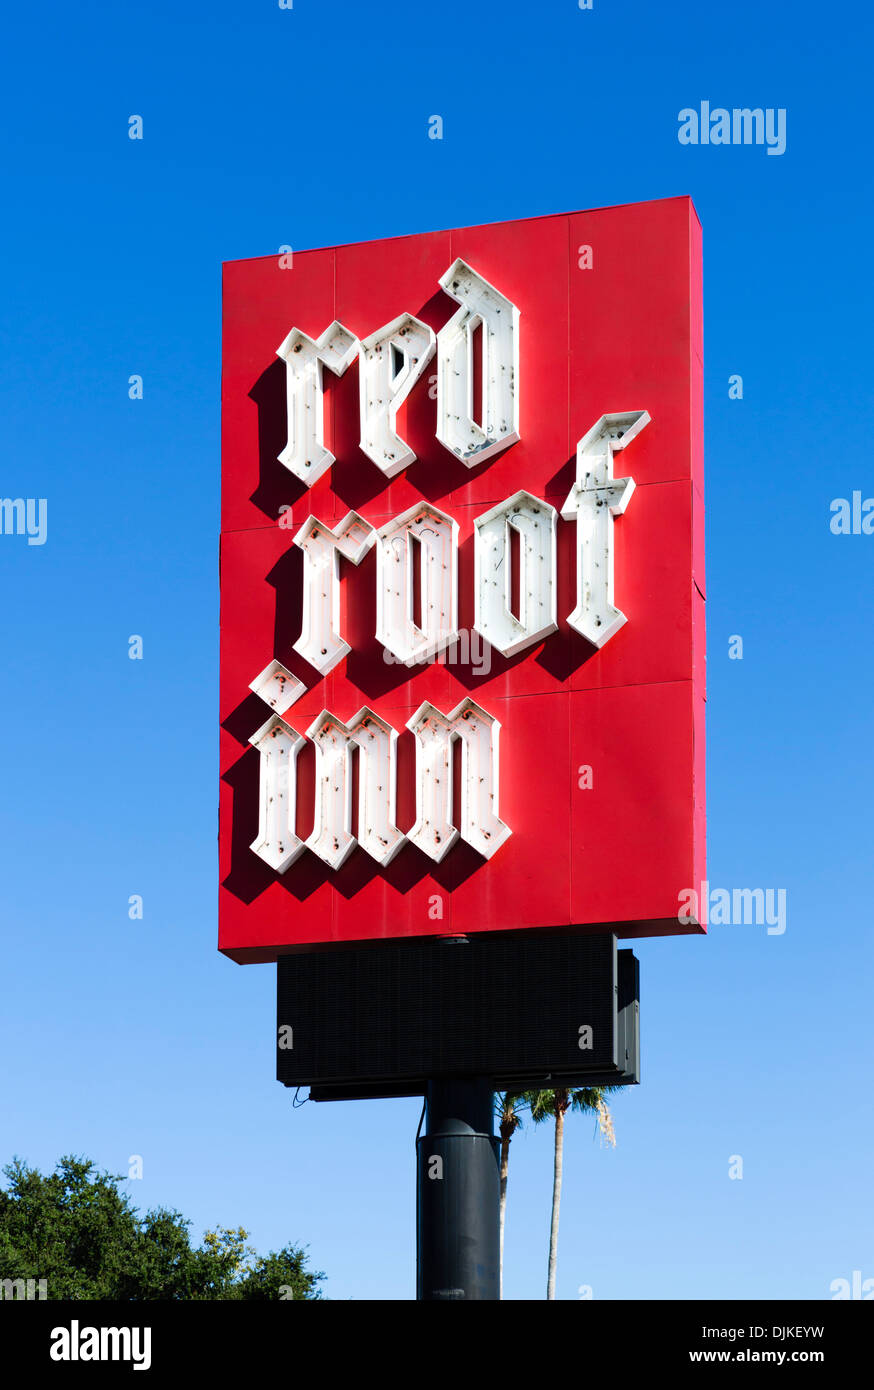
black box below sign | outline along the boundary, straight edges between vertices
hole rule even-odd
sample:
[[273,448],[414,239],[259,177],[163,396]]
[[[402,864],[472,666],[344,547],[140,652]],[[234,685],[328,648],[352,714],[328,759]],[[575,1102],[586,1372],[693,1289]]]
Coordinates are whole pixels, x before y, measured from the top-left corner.
[[618,951],[614,935],[504,932],[465,938],[420,938],[283,956],[278,963],[277,1078],[287,1086],[309,1086],[314,1101],[423,1094],[426,1078],[488,1075],[497,1091],[563,1085],[619,1085],[639,1082],[639,966],[631,950]]

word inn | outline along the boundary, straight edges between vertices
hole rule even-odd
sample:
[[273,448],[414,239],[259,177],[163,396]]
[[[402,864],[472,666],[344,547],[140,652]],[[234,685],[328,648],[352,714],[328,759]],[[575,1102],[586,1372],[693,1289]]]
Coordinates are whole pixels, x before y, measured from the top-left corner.
[[[406,724],[416,739],[416,823],[406,835],[395,825],[397,731],[366,705],[347,723],[325,710],[306,731],[316,748],[315,828],[305,841],[296,836],[296,762],[304,738],[282,718],[307,687],[276,659],[249,686],[275,713],[249,740],[261,753],[259,832],[251,850],[281,874],[308,848],[332,868],[339,869],[356,844],[383,866],[409,841],[440,862],[460,836],[488,859],[512,832],[499,816],[499,722],[469,698],[445,714],[426,701]],[[391,479],[416,458],[396,429],[397,410],[437,354],[437,440],[470,468],[519,441],[519,309],[463,261],[457,259],[438,283],[460,307],[438,333],[407,312],[361,341],[335,320],[316,341],[294,327],[277,351],[287,365],[288,442],[278,458],[308,488],[336,461],[324,443],[323,367],[341,376],[359,356],[361,450]],[[357,566],[372,546],[376,553],[376,636],[390,658],[407,665],[426,662],[458,641],[458,522],[424,499],[378,529],[352,511],[333,528],[311,515],[292,538],[304,553],[301,633],[293,648],[324,678],[351,651],[340,629],[340,556]],[[522,489],[475,519],[475,631],[504,656],[513,657],[557,631],[556,539],[558,511]],[[624,512],[636,487],[631,477],[615,478],[613,458],[650,422],[646,410],[604,414],[576,445],[576,478],[560,514],[576,527],[576,602],[567,622],[598,649],[627,621],[614,602],[613,519]],[[462,743],[461,825],[452,825],[452,746]],[[358,836],[352,834],[352,756],[359,756]],[[481,420],[474,419],[475,347],[481,352]],[[518,583],[514,600],[514,540]]]
[[[249,740],[261,754],[259,830],[251,849],[281,874],[308,848],[333,869],[339,869],[357,844],[383,867],[388,864],[408,840],[439,863],[460,836],[488,859],[512,832],[498,816],[499,723],[468,697],[446,716],[426,701],[406,724],[416,738],[416,823],[406,835],[395,824],[397,731],[367,706],[345,723],[324,710],[307,731],[316,748],[314,828],[305,842],[296,835],[296,760],[304,738],[276,715]],[[462,747],[461,825],[452,825],[452,744],[458,737]],[[359,762],[358,837],[352,833],[352,755],[358,749]]]

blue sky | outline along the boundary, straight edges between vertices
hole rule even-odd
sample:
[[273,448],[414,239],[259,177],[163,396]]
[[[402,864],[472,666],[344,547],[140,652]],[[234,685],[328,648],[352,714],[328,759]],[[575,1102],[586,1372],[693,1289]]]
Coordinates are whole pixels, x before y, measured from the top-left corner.
[[[756,926],[713,927],[709,938],[640,941],[644,1084],[615,1100],[616,1151],[600,1150],[590,1119],[572,1118],[567,1140],[557,1296],[571,1300],[588,1284],[597,1298],[827,1298],[832,1279],[874,1276],[871,1204],[871,700],[874,537],[830,534],[831,499],[871,494],[871,190],[861,133],[869,116],[871,17],[861,5],[647,4],[641,0],[420,6],[303,0],[234,6],[21,6],[5,20],[0,106],[3,196],[0,409],[3,495],[48,499],[47,543],[0,535],[2,988],[1,1152],[50,1169],[64,1151],[83,1153],[119,1173],[140,1153],[145,1177],[128,1185],[137,1204],[177,1206],[202,1229],[243,1223],[260,1249],[305,1242],[332,1298],[410,1298],[414,1291],[414,1139],[417,1101],[293,1107],[273,1078],[274,968],[236,966],[216,953],[216,891],[220,261],[238,257],[690,193],[704,225],[709,684],[709,874],[713,885],[787,888],[788,930],[778,937]],[[544,1296],[551,1173],[550,1134],[525,1128],[512,1149],[505,1286],[508,1297]],[[786,108],[787,151],[678,144],[678,112],[700,104]],[[443,142],[426,138],[430,114],[444,116]],[[129,115],[143,115],[144,140],[128,140]],[[130,374],[143,375],[144,400],[128,400]],[[144,660],[128,660],[129,635],[143,636]],[[143,921],[127,918],[132,893],[144,896]],[[730,1155],[743,1156],[743,1180],[728,1179]],[[743,375],[743,400],[728,399],[732,373]],[[728,660],[731,635],[743,636],[743,660]]]

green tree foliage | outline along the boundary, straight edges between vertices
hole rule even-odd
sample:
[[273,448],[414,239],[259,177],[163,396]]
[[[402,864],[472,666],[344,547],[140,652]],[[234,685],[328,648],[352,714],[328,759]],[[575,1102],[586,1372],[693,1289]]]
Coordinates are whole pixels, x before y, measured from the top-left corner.
[[50,1176],[44,1176],[17,1159],[3,1169],[8,1187],[0,1192],[0,1279],[46,1280],[49,1300],[217,1300],[318,1299],[324,1274],[307,1268],[305,1251],[290,1245],[260,1258],[248,1244],[246,1230],[220,1227],[206,1234],[201,1246],[193,1248],[189,1235],[190,1222],[177,1211],[155,1209],[140,1217],[127,1195],[117,1189],[123,1176],[97,1172],[93,1162],[65,1155]]

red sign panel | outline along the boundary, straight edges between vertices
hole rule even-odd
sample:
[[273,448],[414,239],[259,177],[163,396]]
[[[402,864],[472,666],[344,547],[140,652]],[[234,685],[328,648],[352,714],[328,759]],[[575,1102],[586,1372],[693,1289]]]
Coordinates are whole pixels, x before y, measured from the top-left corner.
[[679,198],[228,263],[224,269],[221,677],[220,949],[238,961],[265,961],[292,949],[380,938],[571,926],[629,937],[701,930],[681,918],[684,893],[704,880],[704,599],[700,228],[690,200]]

